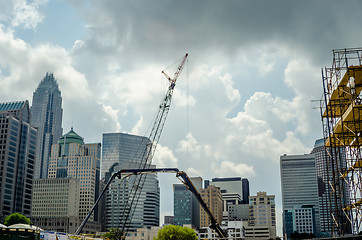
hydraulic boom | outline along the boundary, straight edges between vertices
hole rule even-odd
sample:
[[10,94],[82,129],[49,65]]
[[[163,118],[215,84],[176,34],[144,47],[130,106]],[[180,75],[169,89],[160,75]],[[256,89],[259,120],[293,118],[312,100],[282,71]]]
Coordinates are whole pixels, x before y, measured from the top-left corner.
[[176,173],[176,177],[189,189],[196,198],[201,206],[207,214],[212,223],[209,227],[215,231],[219,237],[223,239],[226,238],[226,233],[222,230],[220,226],[199,193],[192,183],[192,182],[186,173],[176,168],[156,168],[154,169],[123,169],[113,174],[107,183],[88,215],[77,230],[76,234],[80,234],[79,233],[86,223],[88,219],[97,205],[99,201],[108,188],[110,184],[116,177],[122,179],[134,175],[141,175],[151,173],[165,172],[170,173]]

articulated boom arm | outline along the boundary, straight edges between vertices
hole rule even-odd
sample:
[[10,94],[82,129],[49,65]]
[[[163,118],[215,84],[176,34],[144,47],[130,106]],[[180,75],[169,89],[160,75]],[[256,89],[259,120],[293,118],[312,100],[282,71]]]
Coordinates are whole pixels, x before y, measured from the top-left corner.
[[226,235],[217,222],[215,218],[209,209],[207,205],[203,200],[201,196],[186,173],[176,168],[156,168],[154,169],[123,169],[113,174],[109,180],[98,198],[95,203],[93,207],[76,232],[76,234],[79,234],[98,203],[104,194],[107,190],[110,184],[116,177],[121,179],[135,175],[140,175],[144,174],[164,172],[171,173],[176,173],[176,177],[189,189],[196,198],[201,206],[205,211],[208,215],[211,221],[210,228],[214,230],[218,235],[222,239],[226,238]]
[[217,222],[215,218],[207,206],[207,205],[203,200],[201,196],[197,190],[194,186],[189,178],[186,173],[182,171],[178,171],[176,176],[177,176],[182,183],[191,191],[198,201],[201,206],[207,214],[208,215],[211,222],[211,224],[209,227],[214,230],[218,234],[219,238],[226,238],[226,234],[223,231],[220,226]]

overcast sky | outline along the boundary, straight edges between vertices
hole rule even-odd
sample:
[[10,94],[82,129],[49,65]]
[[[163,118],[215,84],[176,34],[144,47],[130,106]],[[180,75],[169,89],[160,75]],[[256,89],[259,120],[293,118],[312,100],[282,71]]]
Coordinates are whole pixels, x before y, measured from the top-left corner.
[[[169,83],[160,72],[189,52],[189,58],[176,86],[172,104],[153,163],[160,167],[177,167],[188,172],[189,176],[200,176],[204,179],[219,177],[241,177],[250,179],[251,196],[262,190],[277,197],[278,229],[281,229],[281,199],[279,161],[281,154],[309,154],[316,140],[322,137],[319,103],[311,101],[321,99],[322,93],[321,67],[332,66],[332,49],[361,47],[362,34],[360,21],[362,2],[357,0],[333,1],[329,0],[309,1],[287,0],[283,1],[207,0],[112,0],[84,0],[80,1],[50,0],[0,0],[0,101],[32,100],[32,94],[47,72],[53,72],[62,93],[64,114],[63,119],[64,132],[68,132],[71,127],[88,142],[102,142],[102,133],[123,132],[147,136],[149,127]],[[161,216],[173,214],[173,200],[172,183],[177,183],[177,179],[171,174],[159,175],[161,189]]]

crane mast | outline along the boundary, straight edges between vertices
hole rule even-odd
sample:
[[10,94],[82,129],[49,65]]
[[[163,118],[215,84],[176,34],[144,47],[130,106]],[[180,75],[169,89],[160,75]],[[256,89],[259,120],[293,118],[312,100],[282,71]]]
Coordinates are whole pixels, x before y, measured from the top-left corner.
[[[149,142],[147,147],[142,154],[142,159],[139,164],[139,169],[148,169],[151,163],[167,117],[171,103],[173,93],[176,82],[182,71],[184,67],[188,54],[187,54],[182,58],[181,62],[178,66],[176,72],[174,73],[172,78],[163,71],[162,72],[165,76],[169,82],[168,88],[164,98],[159,106],[157,114],[152,128],[149,137]],[[124,208],[122,214],[125,220],[124,220],[122,228],[122,232],[127,232],[129,225],[134,213],[135,207],[137,205],[145,180],[145,175],[137,175],[134,181],[134,185],[137,187],[131,188],[128,201],[127,207]],[[84,220],[78,229],[77,228],[76,234],[80,234],[83,228],[94,209],[92,208],[88,216]],[[96,202],[96,204],[103,195],[110,184],[115,177],[112,175],[103,191],[99,197]]]
[[[149,142],[148,146],[144,151],[142,160],[139,165],[139,169],[148,169],[151,163],[159,140],[167,117],[170,107],[173,93],[176,82],[184,67],[188,54],[187,54],[182,58],[181,62],[178,66],[176,71],[173,76],[173,78],[169,77],[163,70],[162,72],[165,76],[169,82],[169,86],[164,98],[159,106],[157,114],[152,128],[149,137],[150,142]],[[137,187],[131,189],[129,196],[128,204],[126,208],[124,208],[123,215],[125,219],[122,228],[122,232],[127,232],[131,219],[132,220],[135,209],[135,206],[137,206],[138,202],[144,183],[146,179],[145,175],[141,175],[136,177],[134,183]]]

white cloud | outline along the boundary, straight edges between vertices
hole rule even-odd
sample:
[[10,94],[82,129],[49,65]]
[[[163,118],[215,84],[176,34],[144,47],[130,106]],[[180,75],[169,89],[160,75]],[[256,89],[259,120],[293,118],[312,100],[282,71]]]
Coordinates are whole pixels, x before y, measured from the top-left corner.
[[11,22],[13,27],[23,26],[25,28],[36,28],[38,24],[42,22],[45,17],[46,16],[39,11],[39,7],[46,4],[49,0],[35,0],[28,4],[26,0],[13,0],[13,9],[12,18]]
[[141,133],[141,129],[145,128],[144,127],[143,124],[144,126],[144,121],[142,115],[139,120],[137,122],[132,129],[131,133],[136,135],[140,135]]
[[162,146],[159,144],[158,143],[152,162],[152,164],[154,164],[159,168],[172,168],[177,167],[178,160],[177,159],[174,155],[171,149],[167,148],[169,147]]
[[218,78],[222,81],[222,82],[224,85],[226,93],[226,95],[231,102],[239,102],[241,97],[239,91],[233,87],[232,75],[228,74],[228,73],[223,76]]
[[[107,106],[103,104],[102,103],[102,108],[105,114],[105,115],[102,116],[101,119],[102,120],[104,125],[105,125],[109,124],[114,127],[113,131],[116,132],[120,132],[121,130],[121,126],[119,122],[118,117],[119,110],[114,110],[111,106]],[[112,121],[109,121],[110,120]]]
[[246,164],[242,163],[236,163],[229,161],[222,161],[221,164],[213,163],[215,162],[211,163],[211,167],[216,175],[220,177],[240,176],[250,177],[255,175],[256,174],[253,166],[250,166]]
[[203,173],[200,171],[194,168],[190,167],[188,168],[187,169],[187,173],[189,177],[196,177],[203,176]]

